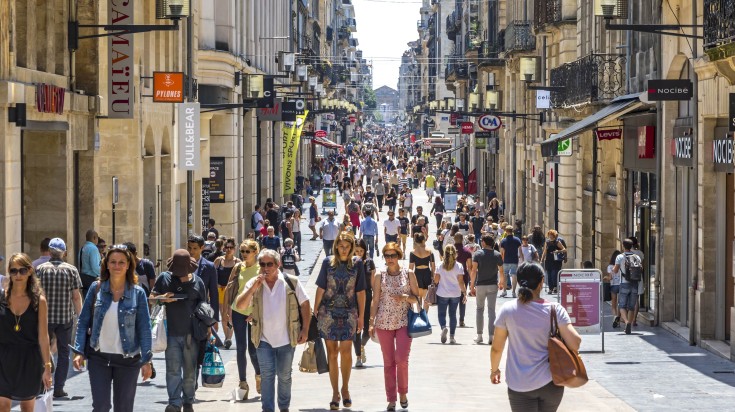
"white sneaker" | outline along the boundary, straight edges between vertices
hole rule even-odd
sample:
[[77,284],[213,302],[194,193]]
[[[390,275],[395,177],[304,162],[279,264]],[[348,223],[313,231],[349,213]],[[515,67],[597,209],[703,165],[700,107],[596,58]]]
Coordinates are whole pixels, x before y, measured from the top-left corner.
[[456,341],[453,335],[452,337],[451,335],[450,340],[450,344],[456,344]]
[[446,327],[442,329],[441,336],[441,343],[444,344],[446,343],[447,339],[448,331],[448,327],[447,329]]
[[363,363],[361,359],[359,357],[356,361],[355,366],[356,368],[360,368],[363,367]]
[[517,298],[517,295],[515,291],[513,293],[512,291],[512,296],[513,298]]
[[474,342],[478,344],[482,344],[483,342],[483,336],[480,334],[478,334],[476,338],[475,337]]
[[501,297],[506,297],[507,295],[507,293],[504,289],[503,292],[498,296]]

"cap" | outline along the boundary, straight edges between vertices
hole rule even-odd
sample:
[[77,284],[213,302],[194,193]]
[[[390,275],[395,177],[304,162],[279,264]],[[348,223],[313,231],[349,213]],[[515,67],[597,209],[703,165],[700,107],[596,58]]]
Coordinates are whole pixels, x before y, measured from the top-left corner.
[[65,243],[61,238],[56,237],[56,238],[51,239],[49,243],[49,248],[55,249],[59,251],[63,252],[67,251]]
[[177,277],[183,277],[195,271],[198,267],[197,262],[192,258],[187,250],[183,249],[177,249],[174,253],[172,257],[168,259],[167,266],[170,272]]

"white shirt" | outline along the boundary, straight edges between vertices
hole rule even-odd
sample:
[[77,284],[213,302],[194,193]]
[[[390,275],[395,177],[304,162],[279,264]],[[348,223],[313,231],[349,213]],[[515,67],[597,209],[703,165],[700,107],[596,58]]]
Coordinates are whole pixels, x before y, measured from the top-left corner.
[[324,181],[326,185],[330,185],[332,181],[332,177],[331,174],[327,173],[324,176]]
[[399,220],[394,218],[393,220],[389,219],[384,220],[383,224],[386,230],[385,233],[392,236],[397,235],[400,227],[400,223]]
[[440,276],[440,280],[437,289],[437,295],[446,298],[453,298],[461,296],[461,288],[457,277],[464,274],[464,270],[462,264],[456,262],[453,268],[449,270],[445,269],[443,264],[437,266],[437,272]]
[[[290,345],[290,341],[287,322],[287,300],[288,296],[286,288],[289,288],[285,281],[283,273],[279,271],[277,280],[271,290],[265,282],[261,285],[262,291],[262,334],[261,341],[265,341],[274,348]],[[309,300],[300,282],[295,283],[295,294],[300,305]],[[254,277],[247,282],[243,292],[247,292],[253,285],[258,277]]]
[[115,302],[113,301],[104,316],[99,337],[99,342],[100,352],[114,354],[124,354],[120,334],[118,322],[118,308],[119,302]]
[[613,271],[614,265],[608,265],[607,269],[608,275],[609,273],[611,277],[610,282],[611,286],[620,285],[621,283],[621,272],[620,270],[616,272]]
[[523,256],[523,260],[527,262],[532,262],[534,253],[537,251],[535,247],[531,244],[527,245],[529,246],[521,246],[522,256]]
[[412,205],[412,194],[409,192],[404,194],[404,207],[411,207]]
[[256,226],[255,231],[258,232],[263,228],[263,224],[264,220],[262,214],[261,216],[260,212],[255,212],[254,217],[255,223],[256,221]]

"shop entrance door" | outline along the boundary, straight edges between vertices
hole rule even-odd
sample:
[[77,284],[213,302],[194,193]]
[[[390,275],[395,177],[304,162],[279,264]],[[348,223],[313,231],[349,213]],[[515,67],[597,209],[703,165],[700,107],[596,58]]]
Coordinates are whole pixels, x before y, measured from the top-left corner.
[[631,211],[629,221],[629,231],[628,236],[634,236],[638,239],[640,250],[643,254],[644,277],[642,281],[642,286],[639,290],[640,296],[640,312],[653,312],[656,307],[656,296],[653,284],[656,274],[656,254],[658,230],[656,226],[658,209],[657,204],[656,181],[657,177],[654,173],[631,171],[629,175],[629,193],[633,194],[630,200],[629,210]]
[[689,296],[688,289],[690,282],[691,254],[691,240],[693,235],[691,231],[691,227],[692,213],[696,210],[692,203],[692,197],[689,190],[691,176],[689,168],[679,168],[675,168],[676,180],[675,191],[676,189],[676,199],[680,199],[676,204],[676,215],[675,223],[676,237],[678,244],[673,246],[673,250],[678,251],[679,257],[676,261],[676,278],[674,283],[675,291],[675,295],[674,303],[675,307],[674,316],[676,321],[682,326],[688,326],[688,316]]

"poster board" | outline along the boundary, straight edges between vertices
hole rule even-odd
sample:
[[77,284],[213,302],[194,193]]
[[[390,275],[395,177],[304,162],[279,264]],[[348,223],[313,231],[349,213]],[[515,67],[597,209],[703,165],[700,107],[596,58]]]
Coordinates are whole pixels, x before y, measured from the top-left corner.
[[452,193],[447,192],[445,195],[444,200],[445,210],[449,211],[453,211],[456,210],[457,206],[458,194],[456,193]]
[[337,206],[337,189],[332,187],[326,187],[322,189],[322,204],[324,210],[328,208],[336,210]]
[[602,334],[602,349],[604,353],[603,310],[602,275],[599,269],[564,269],[559,272],[559,303],[567,310],[574,328],[581,334]]

